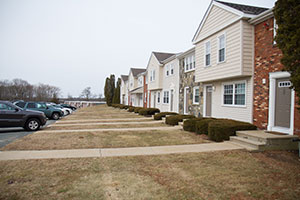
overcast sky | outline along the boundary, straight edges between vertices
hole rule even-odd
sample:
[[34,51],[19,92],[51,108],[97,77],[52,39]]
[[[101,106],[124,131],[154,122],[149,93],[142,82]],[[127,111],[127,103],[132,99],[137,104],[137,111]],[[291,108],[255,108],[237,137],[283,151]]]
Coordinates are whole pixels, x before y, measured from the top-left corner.
[[[152,51],[173,52],[182,52],[192,47],[191,40],[211,0],[0,0],[0,80],[7,79],[21,78],[33,84],[43,83],[61,87],[63,97],[69,95],[78,96],[84,88],[90,86],[94,94],[103,94],[105,78],[114,73],[117,77],[121,74],[128,74],[130,67],[145,68]],[[275,0],[230,0],[230,2],[271,8],[274,4]]]

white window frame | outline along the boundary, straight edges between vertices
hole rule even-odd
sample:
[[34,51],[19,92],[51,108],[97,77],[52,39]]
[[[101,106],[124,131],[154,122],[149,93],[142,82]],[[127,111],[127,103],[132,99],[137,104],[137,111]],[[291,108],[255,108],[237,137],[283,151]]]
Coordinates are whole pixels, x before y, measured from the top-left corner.
[[[204,48],[204,66],[206,67],[210,67],[211,65],[211,41],[207,41],[206,43],[205,41]],[[209,48],[210,62],[208,66],[206,63],[206,56],[209,54],[206,53],[207,49],[207,44],[209,44],[210,50]]]
[[[243,108],[247,107],[247,81],[245,80],[241,81],[227,82],[222,83],[222,103],[221,105],[225,107],[243,107]],[[245,104],[243,105],[235,105],[235,85],[237,84],[245,84]],[[233,85],[233,100],[232,104],[224,104],[224,86],[226,85]]]
[[[187,55],[184,59],[184,72],[190,72],[195,70],[195,54],[191,54]],[[192,66],[192,68],[189,67]],[[188,70],[187,68],[188,66]]]
[[[195,105],[199,105],[200,103],[200,90],[199,86],[197,86],[193,88],[193,104]],[[197,88],[199,91],[199,102],[196,102],[195,100],[195,96]]]
[[170,76],[170,69],[169,71],[170,66],[168,65],[166,65],[165,68],[165,75],[166,77]]
[[[169,90],[165,90],[164,92],[163,90],[163,104],[169,104],[170,102],[170,91]],[[167,98],[167,103],[165,102],[165,98]],[[164,94],[169,94],[167,96]]]
[[161,102],[161,94],[159,93],[162,93],[158,91],[157,94],[157,98],[156,96],[157,100],[157,104],[160,104]]
[[[220,64],[226,62],[226,51],[227,53],[226,48],[226,33],[224,33],[220,34],[217,38],[218,42],[217,46],[218,44],[217,49],[217,63]],[[219,61],[219,57],[220,43],[220,39],[223,35],[224,37],[224,61]]]
[[170,76],[174,75],[175,71],[174,73],[175,67],[174,69],[174,64],[170,64]]

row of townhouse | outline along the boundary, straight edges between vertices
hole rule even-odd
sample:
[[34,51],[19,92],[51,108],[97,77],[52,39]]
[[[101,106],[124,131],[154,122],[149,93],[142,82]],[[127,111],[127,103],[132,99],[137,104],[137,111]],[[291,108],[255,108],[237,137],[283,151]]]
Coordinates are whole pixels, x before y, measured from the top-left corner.
[[209,6],[192,40],[194,47],[182,53],[172,53],[152,52],[147,67],[143,69],[131,68],[128,76],[122,75],[121,98],[121,103],[134,106],[159,108],[163,112],[168,111],[207,117],[226,118],[253,123],[262,129],[290,134],[300,135],[300,115],[297,109],[296,96],[294,90],[290,89],[291,83],[289,79],[290,73],[283,71],[284,67],[280,62],[282,55],[274,40],[276,33],[276,26],[272,9],[237,4],[213,0]]

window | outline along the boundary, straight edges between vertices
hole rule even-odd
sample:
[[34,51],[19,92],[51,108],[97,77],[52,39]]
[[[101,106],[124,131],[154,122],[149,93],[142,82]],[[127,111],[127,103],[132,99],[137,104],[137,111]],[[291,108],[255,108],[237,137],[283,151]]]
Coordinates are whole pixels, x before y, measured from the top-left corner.
[[224,34],[220,36],[219,35],[218,42],[218,62],[224,62],[225,60],[225,36]]
[[157,103],[160,103],[160,92],[157,92]]
[[207,43],[206,41],[205,48],[205,66],[210,66],[211,62],[211,58],[210,60],[211,54],[211,45],[209,40]]
[[36,108],[36,107],[35,103],[28,103],[27,108]]
[[151,70],[150,73],[150,82],[154,81],[155,79],[155,70]]
[[24,102],[19,102],[15,104],[17,105],[17,106],[21,108],[24,108],[26,103]]
[[8,105],[1,103],[0,106],[0,110],[16,110],[14,108]]
[[166,77],[170,76],[169,75],[169,65],[166,65],[165,69],[166,73]]
[[245,83],[241,83],[239,84],[235,84],[235,105],[245,105]]
[[245,105],[246,93],[246,84],[244,83],[237,83],[233,84],[228,84],[224,85],[224,89],[223,100],[224,105]]
[[169,102],[169,91],[164,91],[164,94],[163,103],[168,104]]
[[199,87],[194,87],[193,96],[193,104],[199,104],[200,98],[200,94]]
[[138,78],[138,82],[139,86],[142,86],[143,84],[143,76],[142,76]]
[[184,62],[185,73],[186,72],[191,71],[195,69],[195,59],[194,55],[192,55],[185,57]]
[[173,75],[174,73],[174,65],[172,63],[170,66],[170,74]]

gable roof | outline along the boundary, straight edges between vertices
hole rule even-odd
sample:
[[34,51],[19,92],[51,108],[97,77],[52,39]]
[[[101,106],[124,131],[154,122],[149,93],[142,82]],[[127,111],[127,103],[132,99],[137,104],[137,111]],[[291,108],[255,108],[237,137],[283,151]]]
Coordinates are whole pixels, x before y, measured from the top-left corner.
[[246,14],[258,15],[259,14],[267,10],[269,9],[267,8],[260,7],[245,5],[240,4],[225,2],[217,0],[215,1],[222,4],[223,4],[240,11]]
[[124,82],[128,80],[128,75],[121,75],[121,78]]
[[163,61],[172,56],[176,54],[172,53],[169,53],[157,52],[153,52],[154,55],[161,64],[162,62]]
[[269,9],[267,8],[265,8],[253,6],[238,4],[220,1],[218,0],[212,0],[206,12],[197,29],[196,33],[195,33],[193,38],[192,41],[195,44],[197,42],[196,40],[201,31],[202,28],[213,6],[217,6],[232,13],[237,15],[241,18],[245,18],[249,19],[254,17],[267,10]]
[[146,69],[140,68],[132,68],[130,69],[133,75],[133,76],[137,76],[137,75],[146,71]]

